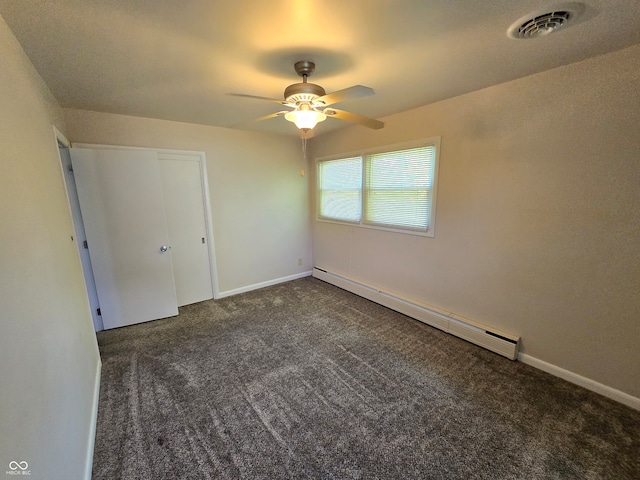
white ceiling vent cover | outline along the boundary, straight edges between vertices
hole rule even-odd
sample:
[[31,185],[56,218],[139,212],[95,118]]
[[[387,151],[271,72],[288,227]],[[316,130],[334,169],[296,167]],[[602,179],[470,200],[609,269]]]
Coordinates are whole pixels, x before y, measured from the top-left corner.
[[508,35],[513,38],[520,39],[532,39],[538,37],[547,35],[570,23],[573,24],[578,17],[584,12],[584,5],[577,3],[569,3],[555,6],[544,10],[531,13],[512,24],[508,31]]
[[571,14],[566,11],[560,11],[556,12],[552,12],[533,18],[521,25],[518,30],[518,38],[532,38],[542,35],[546,35],[563,26],[569,21]]

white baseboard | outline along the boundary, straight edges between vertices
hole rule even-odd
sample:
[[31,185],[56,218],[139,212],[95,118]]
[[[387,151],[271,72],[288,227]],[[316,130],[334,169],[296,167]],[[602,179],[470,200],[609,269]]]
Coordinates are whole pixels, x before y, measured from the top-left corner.
[[523,363],[529,365],[592,391],[637,410],[640,410],[640,398],[635,397],[595,381],[541,360],[523,353],[518,353],[518,361]]
[[349,278],[315,267],[312,276],[367,299],[458,337],[513,360],[517,358],[519,340],[518,336],[496,331],[469,319],[441,309],[403,297],[397,294],[382,290],[378,287]]
[[219,299],[230,296],[274,285],[282,283],[313,275],[311,271],[306,271],[301,273],[262,282],[235,289],[229,290],[223,292],[219,292],[215,298]]
[[99,398],[101,378],[101,371],[102,363],[99,357],[97,362],[94,390],[94,397],[91,415],[91,421],[87,450],[85,470],[85,479],[91,480],[92,476],[93,457],[95,442],[97,422]]

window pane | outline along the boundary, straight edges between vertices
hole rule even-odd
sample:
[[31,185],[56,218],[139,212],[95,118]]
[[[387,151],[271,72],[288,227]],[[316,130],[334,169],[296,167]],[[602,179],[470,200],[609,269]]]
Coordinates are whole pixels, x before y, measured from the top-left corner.
[[361,207],[362,199],[361,195],[362,181],[362,161],[360,157],[318,162],[318,177],[319,197],[318,202],[319,210],[318,214],[320,218],[355,222],[359,222],[361,217]]
[[423,191],[408,192],[398,191],[370,191],[366,218],[368,223],[374,223],[379,225],[405,227],[423,230],[427,229],[429,214],[429,192]]
[[425,231],[429,230],[429,224],[435,153],[435,146],[429,146],[399,151],[370,155],[365,158],[365,209],[364,222],[377,225],[413,229]]

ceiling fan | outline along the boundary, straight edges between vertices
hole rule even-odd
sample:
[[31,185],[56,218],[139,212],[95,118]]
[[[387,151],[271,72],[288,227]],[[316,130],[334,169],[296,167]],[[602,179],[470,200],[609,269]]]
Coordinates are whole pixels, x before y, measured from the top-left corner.
[[344,101],[375,94],[374,90],[365,86],[357,85],[328,94],[320,85],[306,82],[315,70],[315,64],[310,61],[299,61],[294,64],[295,72],[303,78],[303,82],[290,85],[284,90],[284,100],[244,94],[230,93],[229,95],[274,102],[292,109],[282,111],[259,117],[254,121],[260,121],[282,116],[287,120],[293,122],[301,131],[302,137],[307,136],[317,123],[323,121],[328,117],[336,118],[345,121],[358,124],[373,129],[383,128],[384,123],[377,120],[349,112],[333,108],[326,108],[332,105]]

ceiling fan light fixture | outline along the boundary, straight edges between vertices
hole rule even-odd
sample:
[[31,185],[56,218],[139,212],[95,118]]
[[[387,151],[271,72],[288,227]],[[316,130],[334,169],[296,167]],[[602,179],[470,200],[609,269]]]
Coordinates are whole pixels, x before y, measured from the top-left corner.
[[285,119],[296,124],[295,125],[302,130],[311,130],[320,122],[326,120],[326,115],[319,111],[311,109],[307,105],[306,109],[301,108],[289,112],[285,114]]

